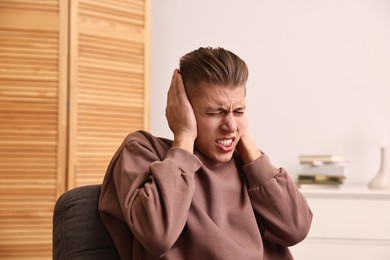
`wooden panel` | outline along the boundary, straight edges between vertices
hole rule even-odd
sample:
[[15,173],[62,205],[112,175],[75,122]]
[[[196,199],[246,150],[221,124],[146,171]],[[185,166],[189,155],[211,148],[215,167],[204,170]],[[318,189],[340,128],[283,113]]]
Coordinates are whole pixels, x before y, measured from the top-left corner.
[[71,88],[69,162],[69,188],[95,183],[101,183],[109,161],[127,133],[140,129],[147,129],[145,122],[148,104],[144,105],[148,98],[147,88],[148,58],[148,29],[147,25],[148,1],[96,0],[73,0],[71,8],[71,70]]
[[51,237],[52,213],[57,194],[61,192],[57,183],[59,150],[64,148],[59,146],[61,131],[59,127],[59,62],[59,4],[58,0],[10,1],[2,0],[0,4],[0,259],[51,259]]

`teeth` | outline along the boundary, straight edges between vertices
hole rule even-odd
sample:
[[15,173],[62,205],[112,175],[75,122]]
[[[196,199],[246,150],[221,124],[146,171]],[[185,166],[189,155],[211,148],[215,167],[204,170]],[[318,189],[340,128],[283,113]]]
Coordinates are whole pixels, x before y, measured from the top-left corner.
[[217,142],[222,145],[224,146],[228,146],[232,144],[233,140],[231,139],[224,139],[222,140],[218,140]]

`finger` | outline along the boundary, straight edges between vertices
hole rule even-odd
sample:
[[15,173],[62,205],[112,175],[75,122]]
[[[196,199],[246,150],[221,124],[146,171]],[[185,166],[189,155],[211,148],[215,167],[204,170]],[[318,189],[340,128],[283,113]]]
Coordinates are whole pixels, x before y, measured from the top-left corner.
[[176,86],[177,72],[179,70],[175,69],[172,75],[170,86],[167,93],[168,97],[171,95],[172,95],[172,93],[176,87],[175,84]]
[[176,82],[177,84],[180,89],[181,90],[185,91],[183,80],[181,74],[177,72],[177,73],[176,77],[177,75]]
[[188,99],[185,88],[182,77],[179,73],[176,76],[176,82],[175,80],[176,86],[176,91],[179,99],[183,102],[184,102]]
[[177,85],[177,80],[179,76],[180,78],[180,75],[178,69],[175,69],[173,73],[172,78],[171,85]]

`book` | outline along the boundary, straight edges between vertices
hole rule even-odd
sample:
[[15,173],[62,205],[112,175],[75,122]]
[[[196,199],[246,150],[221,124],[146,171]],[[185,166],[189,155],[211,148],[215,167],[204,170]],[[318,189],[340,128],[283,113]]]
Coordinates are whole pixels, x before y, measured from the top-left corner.
[[300,155],[299,158],[299,162],[302,164],[307,164],[318,165],[330,163],[336,163],[345,162],[345,158],[343,156],[328,154],[314,154],[312,155]]
[[308,164],[302,164],[300,175],[315,175],[336,176],[347,176],[348,172],[348,167],[346,163],[329,163],[327,164],[316,165]]
[[298,175],[297,185],[298,184],[343,184],[344,180],[345,180],[345,176],[334,176],[316,175]]

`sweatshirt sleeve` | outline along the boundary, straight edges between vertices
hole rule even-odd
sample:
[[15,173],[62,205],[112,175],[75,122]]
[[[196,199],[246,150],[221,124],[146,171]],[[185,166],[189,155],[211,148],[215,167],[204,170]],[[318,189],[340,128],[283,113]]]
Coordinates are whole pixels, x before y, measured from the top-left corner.
[[292,246],[303,240],[307,235],[310,228],[312,217],[312,213],[305,199],[287,173],[283,168],[276,168],[271,164],[269,158],[264,154],[254,161],[242,167],[248,181],[248,192],[252,202],[254,209],[257,214],[259,224],[263,239],[270,241],[270,242],[285,246]]
[[187,215],[192,199],[195,188],[194,175],[196,171],[200,168],[201,163],[197,157],[190,153],[180,148],[172,148],[168,150],[164,159],[160,160],[151,147],[147,147],[136,141],[132,141],[124,146],[117,160],[113,166],[113,176],[119,201],[124,217],[134,236],[147,250],[161,256],[172,247],[182,231],[187,219]]

